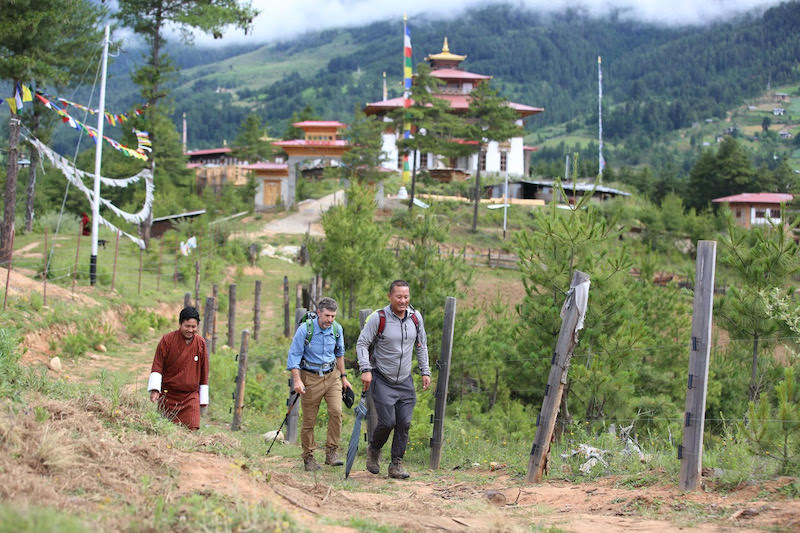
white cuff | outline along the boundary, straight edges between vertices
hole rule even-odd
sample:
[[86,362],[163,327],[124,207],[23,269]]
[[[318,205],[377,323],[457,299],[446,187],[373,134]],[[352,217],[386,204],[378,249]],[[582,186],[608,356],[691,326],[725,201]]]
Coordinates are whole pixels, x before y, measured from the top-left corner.
[[157,372],[152,372],[149,378],[147,390],[151,391],[155,390],[160,392],[162,383],[162,375]]
[[199,405],[208,405],[209,401],[209,385],[200,385],[199,390]]

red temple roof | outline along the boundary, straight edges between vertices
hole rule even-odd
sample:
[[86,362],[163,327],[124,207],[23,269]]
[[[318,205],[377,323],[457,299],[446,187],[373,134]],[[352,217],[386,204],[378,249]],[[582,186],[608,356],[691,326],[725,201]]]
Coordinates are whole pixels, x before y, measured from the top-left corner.
[[322,127],[329,128],[333,127],[338,128],[346,128],[347,125],[337,121],[303,121],[291,124],[295,127],[301,128],[320,128]]
[[740,203],[753,204],[780,204],[790,202],[793,198],[793,194],[783,193],[742,193],[740,194],[713,199],[712,202],[717,203],[731,203],[736,204]]
[[484,75],[456,69],[442,68],[441,69],[431,70],[430,75],[437,78],[448,80],[463,80],[467,81],[472,80],[487,80],[492,79],[492,76]]
[[223,148],[219,148],[205,149],[190,151],[186,152],[185,155],[190,156],[194,156],[216,154],[220,154],[229,153],[233,150],[227,146]]
[[[366,114],[374,114],[380,111],[387,111],[401,107],[403,107],[403,97],[399,97],[391,99],[367,104],[364,110]],[[469,95],[437,94],[436,97],[449,101],[451,108],[455,111],[466,111],[469,106]],[[539,108],[511,102],[509,102],[509,106],[516,111],[523,117],[529,116],[543,111],[543,108]]]
[[292,140],[276,141],[272,143],[274,146],[285,147],[314,146],[325,147],[323,146],[339,147],[348,146],[349,144],[347,140],[338,139],[336,140],[314,140],[310,141],[303,139],[294,139]]

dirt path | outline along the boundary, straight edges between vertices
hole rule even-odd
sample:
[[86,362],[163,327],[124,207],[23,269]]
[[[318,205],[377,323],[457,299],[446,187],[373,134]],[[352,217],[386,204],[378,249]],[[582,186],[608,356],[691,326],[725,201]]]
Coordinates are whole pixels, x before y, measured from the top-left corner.
[[340,204],[344,201],[344,190],[339,190],[316,200],[306,200],[297,204],[297,211],[283,218],[272,221],[263,227],[262,234],[270,235],[277,234],[304,234],[308,232],[314,236],[323,236],[324,232],[320,224],[321,215],[333,205]]
[[[800,526],[800,501],[764,501],[763,496],[792,481],[788,478],[772,482],[769,486],[749,487],[727,494],[699,492],[682,494],[676,487],[652,486],[641,489],[617,487],[619,479],[611,477],[590,483],[547,482],[540,485],[526,485],[505,475],[476,471],[483,479],[480,483],[468,482],[455,483],[446,471],[434,481],[398,481],[355,470],[348,481],[342,481],[342,470],[328,467],[316,476],[302,472],[286,459],[277,456],[260,460],[260,471],[245,469],[220,456],[196,453],[180,458],[179,493],[212,491],[255,503],[266,501],[294,516],[300,524],[313,530],[355,520],[413,531],[528,531],[536,527],[555,527],[570,531],[607,533],[611,531],[632,531],[660,533],[690,529],[697,531],[757,531],[767,529],[797,530]],[[351,531],[347,527],[329,530]],[[288,466],[292,473],[282,472]]]

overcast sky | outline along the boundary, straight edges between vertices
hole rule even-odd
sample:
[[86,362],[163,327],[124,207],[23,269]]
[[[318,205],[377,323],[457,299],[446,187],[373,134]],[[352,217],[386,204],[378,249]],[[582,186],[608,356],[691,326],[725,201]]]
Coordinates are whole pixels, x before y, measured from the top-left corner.
[[[756,8],[761,8],[779,4],[780,0],[514,0],[502,2],[497,0],[261,0],[252,0],[253,5],[262,13],[255,19],[253,35],[245,39],[240,31],[229,31],[222,40],[214,44],[222,45],[237,42],[261,42],[285,39],[310,31],[339,27],[354,26],[376,21],[393,19],[401,21],[404,11],[410,17],[425,14],[440,16],[454,16],[462,13],[465,9],[490,3],[508,3],[544,13],[581,6],[593,15],[602,15],[612,9],[621,9],[638,20],[668,24],[701,24],[711,22]],[[214,40],[198,37],[197,44],[208,44]]]

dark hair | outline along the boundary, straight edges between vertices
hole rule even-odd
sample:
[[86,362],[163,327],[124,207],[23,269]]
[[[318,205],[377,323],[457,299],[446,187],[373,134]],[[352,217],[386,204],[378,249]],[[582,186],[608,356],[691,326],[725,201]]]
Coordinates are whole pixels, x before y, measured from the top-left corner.
[[179,323],[181,324],[190,319],[196,319],[199,323],[200,317],[198,312],[195,307],[187,306],[181,310],[179,317]]
[[389,294],[391,294],[392,293],[394,288],[397,287],[409,287],[408,281],[400,280],[399,279],[394,281],[390,284],[389,290]]
[[322,297],[317,304],[317,308],[320,310],[322,309],[326,309],[330,311],[337,311],[338,307],[337,303],[334,299],[327,297]]

